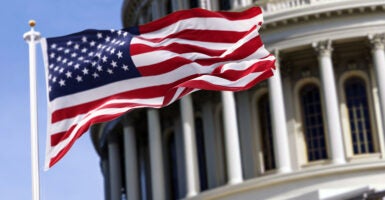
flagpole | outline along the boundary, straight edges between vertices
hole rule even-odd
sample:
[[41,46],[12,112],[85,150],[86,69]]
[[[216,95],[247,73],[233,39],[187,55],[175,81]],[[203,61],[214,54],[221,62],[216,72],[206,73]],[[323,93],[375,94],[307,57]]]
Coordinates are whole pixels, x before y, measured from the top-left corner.
[[31,157],[32,191],[32,200],[39,200],[40,195],[39,194],[40,190],[39,188],[40,184],[39,177],[39,164],[38,145],[38,141],[37,110],[37,97],[36,74],[36,45],[40,39],[40,33],[35,31],[34,32],[35,21],[29,20],[29,25],[31,29],[23,35],[24,40],[28,43],[29,49],[29,68],[30,90],[30,117],[31,139]]

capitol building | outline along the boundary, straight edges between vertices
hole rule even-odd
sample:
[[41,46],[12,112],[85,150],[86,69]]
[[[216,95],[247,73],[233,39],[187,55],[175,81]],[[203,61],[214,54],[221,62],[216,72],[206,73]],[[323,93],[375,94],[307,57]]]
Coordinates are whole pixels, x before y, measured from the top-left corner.
[[132,111],[113,121],[92,126],[92,140],[101,160],[100,168],[104,177],[105,200],[161,200],[176,199],[199,200],[203,199],[250,200],[322,200],[357,199],[385,199],[385,1],[381,0],[124,0],[122,8],[122,20],[124,27],[145,23],[159,18],[173,11],[198,7],[213,10],[241,11],[253,6],[260,6],[264,13],[264,21],[260,33],[266,47],[277,59],[275,75],[246,91],[238,92],[197,91],[162,109],[140,109]]

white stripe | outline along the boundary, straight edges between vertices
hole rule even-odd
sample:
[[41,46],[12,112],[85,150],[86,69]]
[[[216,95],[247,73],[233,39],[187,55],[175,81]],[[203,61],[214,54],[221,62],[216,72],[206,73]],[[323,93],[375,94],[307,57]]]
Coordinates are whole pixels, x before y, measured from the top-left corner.
[[223,87],[244,87],[248,84],[253,80],[260,76],[263,72],[253,72],[255,73],[251,73],[239,79],[233,81],[219,77],[214,76],[210,75],[203,75],[191,80],[199,80],[203,81],[216,85]]
[[235,43],[226,50],[222,55],[223,56],[225,56],[232,53],[236,50],[240,48],[243,45],[253,39],[258,37],[259,35],[258,31],[259,30],[255,29],[252,31],[242,38],[241,38]]
[[[252,39],[258,37],[258,34],[259,35],[257,30],[254,30],[251,32],[243,38],[239,39],[240,40],[235,43],[234,43],[226,48],[227,49],[222,55],[218,56],[211,56],[199,53],[188,53],[180,54],[165,50],[158,50],[140,54],[131,57],[134,63],[137,67],[151,65],[165,61],[175,57],[182,57],[193,61],[199,59],[208,59],[217,57],[221,58],[226,56],[227,55],[232,53],[238,49],[243,45]],[[256,54],[254,58],[253,56],[254,59],[266,56],[268,53],[264,55]],[[208,48],[213,49],[212,47],[216,47],[214,42],[211,46],[204,48]],[[158,46],[155,43],[154,46]],[[153,59],[148,59],[148,58],[152,58]],[[263,52],[264,53],[268,51]]]
[[178,87],[177,90],[173,96],[173,97],[169,103],[168,104],[168,105],[172,103],[173,102],[178,99],[179,95],[184,91],[185,87]]
[[199,41],[195,41],[184,39],[175,38],[171,38],[166,40],[163,40],[161,43],[157,42],[153,42],[141,39],[138,37],[133,37],[130,44],[144,44],[150,46],[157,47],[161,46],[165,46],[169,45],[173,43],[184,44],[192,45],[204,48],[206,48],[210,47],[210,49],[217,50],[224,50],[228,48],[230,46],[234,44],[232,43],[207,42]]
[[[162,74],[154,76],[141,77],[120,81],[105,85],[100,87],[77,93],[61,97],[54,99],[51,103],[52,108],[60,109],[85,103],[93,101],[127,91],[154,86],[173,83],[178,80],[192,75],[198,73],[209,73],[213,70],[207,67],[203,68],[194,67],[190,63],[167,73]],[[124,90],[121,88],[125,88]]]
[[240,32],[249,30],[252,27],[263,21],[262,13],[252,18],[239,20],[230,20],[223,18],[199,17],[201,18],[191,18],[180,20],[175,23],[165,27],[156,31],[151,32],[142,34],[140,36],[148,39],[159,38],[163,38],[169,35],[177,33],[181,31],[189,29],[198,30],[207,30],[230,31],[238,31]]
[[275,60],[275,58],[272,54],[271,56],[266,57],[262,59],[258,59],[258,61],[254,60],[247,60],[236,63],[228,63],[224,64],[222,68],[221,69],[221,73],[223,73],[228,70],[241,71],[243,71],[247,69],[252,65],[259,62],[264,61],[271,61]]
[[73,140],[75,136],[77,131],[87,123],[91,120],[99,116],[112,115],[126,112],[129,109],[125,108],[110,108],[108,109],[104,109],[98,110],[92,113],[91,113],[86,117],[79,121],[79,122],[72,132],[71,132],[69,137],[64,140],[63,140],[60,142],[55,146],[51,147],[50,151],[49,152],[49,157],[52,158],[56,156],[57,156],[57,154],[69,144],[71,140]]
[[[164,97],[157,97],[159,98],[139,99],[133,99],[115,100],[111,100],[106,102],[99,107],[89,111],[90,112],[94,112],[99,109],[105,109],[102,107],[118,103],[134,103],[150,105],[155,106],[161,105],[163,102]],[[84,119],[84,114],[82,114],[76,116],[72,118],[64,119],[55,123],[51,124],[50,128],[49,129],[48,134],[52,135],[53,134],[62,132],[66,131],[72,126],[82,119],[83,117]]]

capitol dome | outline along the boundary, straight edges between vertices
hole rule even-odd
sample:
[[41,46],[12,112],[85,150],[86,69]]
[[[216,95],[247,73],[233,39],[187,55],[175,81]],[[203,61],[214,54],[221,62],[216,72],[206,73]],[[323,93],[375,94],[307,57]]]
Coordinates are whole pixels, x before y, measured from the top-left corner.
[[111,122],[92,126],[92,140],[101,159],[101,168],[104,175],[106,200],[125,199],[190,199],[255,199],[259,200],[272,199],[308,200],[335,199],[381,199],[385,197],[385,56],[384,52],[385,38],[385,0],[178,0],[125,0],[122,9],[122,20],[125,27],[149,22],[176,10],[200,7],[212,10],[225,10],[240,11],[253,6],[261,6],[264,14],[264,23],[260,33],[266,48],[277,57],[275,76],[246,91],[232,92],[198,91],[162,109],[137,109]]

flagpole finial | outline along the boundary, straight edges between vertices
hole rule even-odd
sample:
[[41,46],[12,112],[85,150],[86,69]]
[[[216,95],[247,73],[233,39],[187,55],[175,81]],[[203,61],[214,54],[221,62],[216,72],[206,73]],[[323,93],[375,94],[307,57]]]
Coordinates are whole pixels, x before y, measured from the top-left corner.
[[36,23],[36,21],[31,19],[30,21],[29,19],[29,25],[31,28],[35,27]]
[[31,29],[23,35],[24,40],[26,40],[28,42],[38,42],[40,39],[41,38],[40,33],[35,31],[34,28],[36,25],[36,21],[31,19],[32,20],[28,20],[30,21],[28,22]]

